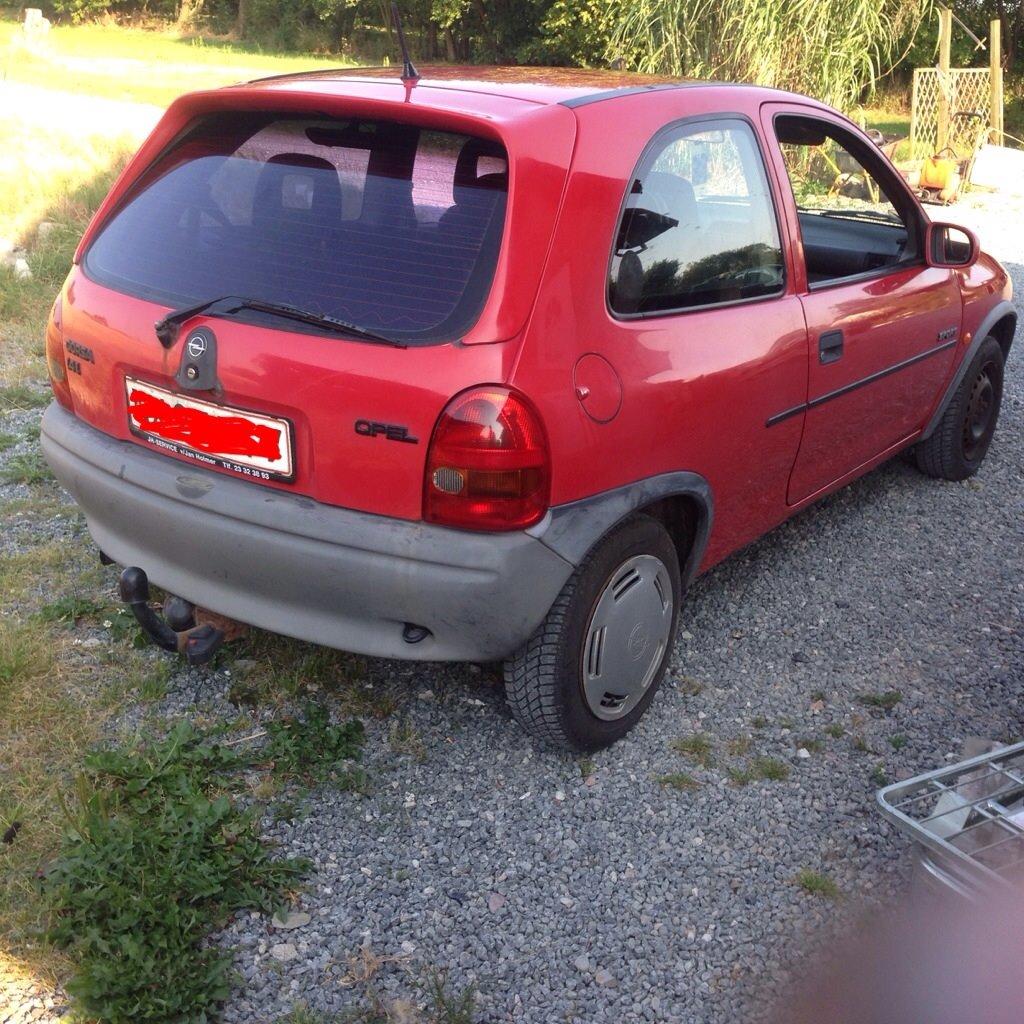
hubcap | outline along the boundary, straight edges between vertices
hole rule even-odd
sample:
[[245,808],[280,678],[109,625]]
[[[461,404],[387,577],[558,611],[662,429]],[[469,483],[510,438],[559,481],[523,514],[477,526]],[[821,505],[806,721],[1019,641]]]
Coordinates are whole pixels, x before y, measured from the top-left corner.
[[610,576],[592,612],[583,646],[581,672],[585,700],[590,711],[601,720],[615,720],[627,715],[644,696],[654,679],[668,645],[673,615],[673,594],[670,574],[661,560],[651,555],[638,555],[627,560]]
[[968,402],[962,431],[963,454],[966,461],[971,462],[975,461],[983,454],[990,438],[994,424],[994,413],[996,402],[995,392],[988,366],[984,366],[974,381]]

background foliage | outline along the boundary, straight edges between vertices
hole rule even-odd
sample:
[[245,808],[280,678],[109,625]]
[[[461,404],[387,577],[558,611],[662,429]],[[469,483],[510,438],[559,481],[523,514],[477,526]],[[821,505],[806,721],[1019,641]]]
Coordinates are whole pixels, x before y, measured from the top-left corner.
[[[684,76],[745,80],[791,88],[848,106],[895,66],[897,79],[912,66],[934,63],[936,44],[934,0],[402,0],[401,9],[411,43],[419,60],[606,66]],[[342,53],[373,63],[396,58],[387,0],[50,0],[42,5],[51,18],[79,21],[100,18],[159,20],[186,32],[226,36],[271,49]],[[1018,41],[1024,31],[1024,0],[955,0],[954,13],[983,40],[987,36],[989,18],[1000,17],[1009,68],[1021,57]],[[954,40],[954,63],[983,63],[986,57],[960,28]]]

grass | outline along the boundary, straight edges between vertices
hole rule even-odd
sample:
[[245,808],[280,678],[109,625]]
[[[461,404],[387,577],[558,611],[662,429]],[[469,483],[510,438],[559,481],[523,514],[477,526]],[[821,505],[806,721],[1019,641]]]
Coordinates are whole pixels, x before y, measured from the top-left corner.
[[241,810],[229,794],[229,775],[249,765],[248,759],[181,721],[166,738],[89,754],[67,813],[68,822],[59,856],[46,870],[43,886],[51,910],[49,939],[73,955],[77,968],[67,987],[78,1012],[112,1022],[205,1019],[230,989],[230,956],[204,943],[205,937],[233,911],[256,908],[269,913],[281,905],[306,868],[300,861],[272,859],[259,834],[258,813]]
[[14,456],[8,460],[2,474],[3,482],[25,484],[32,485],[52,481],[53,477],[48,465],[45,461],[40,450],[36,449],[27,453]]
[[842,738],[845,734],[845,727],[838,723],[833,723],[825,727],[826,734],[833,738],[837,739]]
[[48,392],[41,392],[24,384],[16,384],[0,388],[0,412],[5,412],[13,410],[24,410],[44,407],[50,402],[50,396]]
[[422,738],[416,728],[408,717],[404,716],[392,724],[388,733],[388,741],[391,751],[396,754],[408,756],[418,763],[426,760],[426,748]]
[[902,692],[898,690],[890,690],[884,692],[861,694],[857,699],[862,705],[887,712],[892,710],[902,701]]
[[110,99],[165,106],[183,92],[217,87],[256,77],[355,64],[352,59],[338,54],[320,56],[263,52],[257,47],[228,41],[179,36],[173,32],[123,27],[112,24],[59,25],[50,30],[46,53],[33,56],[22,49],[7,55],[17,22],[3,19],[0,23],[0,54],[6,55],[7,77],[13,81]]
[[43,605],[36,616],[43,622],[60,622],[74,625],[83,619],[94,619],[107,610],[105,603],[93,597],[75,593],[65,595]]
[[796,884],[807,894],[820,897],[834,901],[841,899],[842,893],[835,881],[828,876],[820,872],[804,868],[796,877]]
[[677,680],[677,688],[680,693],[685,696],[694,697],[700,695],[705,688],[703,682],[692,677],[684,676]]
[[784,781],[789,778],[790,768],[787,763],[779,759],[762,756],[753,759],[744,766],[734,766],[728,769],[729,778],[736,786],[743,786],[756,781]]
[[699,765],[706,767],[713,763],[713,743],[711,737],[705,733],[697,733],[674,740],[670,745],[672,750]]
[[693,776],[688,773],[682,772],[675,772],[656,777],[656,780],[661,787],[674,789],[680,791],[691,791],[699,787],[699,782]]
[[888,782],[888,776],[883,764],[879,763],[874,766],[869,776],[870,781],[877,787],[885,786]]
[[894,751],[898,751],[902,749],[907,745],[908,741],[906,736],[900,734],[892,735],[889,740],[890,744]]
[[803,738],[795,741],[796,748],[803,748],[812,753],[819,753],[825,751],[825,742],[816,738]]

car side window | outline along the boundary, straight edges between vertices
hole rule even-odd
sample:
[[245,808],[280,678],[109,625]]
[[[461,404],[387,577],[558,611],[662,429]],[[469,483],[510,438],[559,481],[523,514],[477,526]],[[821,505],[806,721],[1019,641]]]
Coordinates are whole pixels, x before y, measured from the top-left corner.
[[775,128],[797,208],[810,287],[826,285],[860,275],[882,272],[916,257],[917,249],[914,212],[887,172],[880,152],[872,152],[874,146],[826,120],[806,116],[782,115],[775,118]]
[[778,295],[784,287],[784,264],[774,207],[760,151],[752,128],[743,120],[682,123],[663,131],[648,148],[633,175],[616,235],[609,273],[609,306],[619,316],[642,316]]

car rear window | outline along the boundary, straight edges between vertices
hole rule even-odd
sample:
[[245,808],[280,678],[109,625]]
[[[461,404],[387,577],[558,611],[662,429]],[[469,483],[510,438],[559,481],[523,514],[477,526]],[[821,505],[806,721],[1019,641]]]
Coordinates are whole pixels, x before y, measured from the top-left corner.
[[304,118],[238,114],[210,116],[194,124],[142,177],[131,194],[90,245],[84,261],[86,273],[101,284],[177,308],[225,295],[253,298],[326,314],[410,344],[455,339],[476,320],[492,281],[504,222],[508,175],[507,155],[499,142],[380,120]]

